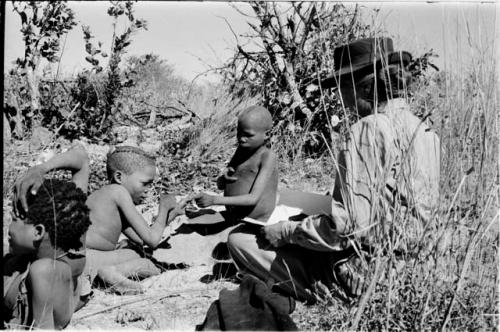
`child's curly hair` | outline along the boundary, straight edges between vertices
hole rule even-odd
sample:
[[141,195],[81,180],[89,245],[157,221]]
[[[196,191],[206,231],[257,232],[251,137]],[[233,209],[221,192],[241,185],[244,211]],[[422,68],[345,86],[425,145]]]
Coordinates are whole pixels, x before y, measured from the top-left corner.
[[89,209],[85,203],[87,198],[86,194],[72,182],[64,180],[54,179],[46,179],[38,191],[36,195],[28,194],[28,202],[27,223],[32,224],[43,224],[49,236],[52,245],[65,251],[72,249],[79,250],[83,245],[80,239],[90,226]]
[[115,172],[118,171],[124,171],[127,175],[145,167],[146,166],[155,165],[155,158],[141,149],[136,147],[130,146],[120,146],[113,149],[107,154],[107,158],[106,167],[107,171],[108,179],[112,179]]

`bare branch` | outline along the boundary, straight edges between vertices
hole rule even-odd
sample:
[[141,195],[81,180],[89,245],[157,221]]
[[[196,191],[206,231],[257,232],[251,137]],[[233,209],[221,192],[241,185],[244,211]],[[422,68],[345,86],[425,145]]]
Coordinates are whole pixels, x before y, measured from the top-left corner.
[[224,20],[227,25],[235,38],[236,42],[239,43],[238,37],[234,30],[233,29],[231,25],[225,17],[217,16],[215,17],[218,17]]
[[231,3],[230,2],[230,6],[235,10],[241,15],[245,17],[248,17],[254,19],[256,18],[244,12],[240,9],[235,6],[237,5],[235,5]]

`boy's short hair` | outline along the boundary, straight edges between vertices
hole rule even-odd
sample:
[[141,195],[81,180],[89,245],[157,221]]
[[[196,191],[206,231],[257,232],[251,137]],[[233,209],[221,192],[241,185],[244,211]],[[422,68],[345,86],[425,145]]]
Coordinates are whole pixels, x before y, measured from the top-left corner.
[[79,250],[83,245],[81,239],[82,235],[86,232],[91,223],[89,216],[89,209],[86,204],[87,195],[71,181],[55,179],[45,179],[36,195],[28,194],[27,198],[28,202],[27,224],[43,224],[49,236],[52,245],[65,251],[72,249]]
[[106,167],[107,171],[108,179],[112,179],[113,176],[116,171],[121,171],[128,175],[147,166],[155,165],[155,158],[141,149],[136,147],[130,146],[120,146],[114,148],[107,154],[107,158]]

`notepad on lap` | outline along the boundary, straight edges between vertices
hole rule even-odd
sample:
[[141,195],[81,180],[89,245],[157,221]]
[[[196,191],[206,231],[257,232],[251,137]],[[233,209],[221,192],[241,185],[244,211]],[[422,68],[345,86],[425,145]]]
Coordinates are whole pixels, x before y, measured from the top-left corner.
[[270,217],[267,221],[256,220],[248,217],[242,219],[246,222],[257,225],[270,225],[278,222],[282,220],[287,220],[291,217],[300,214],[312,215],[319,214],[326,214],[328,215],[332,213],[332,196],[288,190],[284,190],[279,193],[278,200],[278,204]]
[[283,220],[288,220],[289,217],[302,213],[302,209],[295,207],[288,206],[284,205],[277,205],[270,217],[267,221],[262,221],[247,217],[243,218],[242,220],[248,223],[258,225],[269,225],[277,223]]

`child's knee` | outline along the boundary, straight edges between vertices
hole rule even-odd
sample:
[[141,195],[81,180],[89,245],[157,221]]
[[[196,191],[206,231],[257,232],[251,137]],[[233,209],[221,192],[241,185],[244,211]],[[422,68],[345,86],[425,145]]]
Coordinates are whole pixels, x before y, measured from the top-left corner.
[[111,274],[111,275],[119,273],[118,269],[115,266],[111,265],[110,266],[102,267],[97,270],[97,277],[98,275],[101,279],[105,279],[106,277],[107,276]]
[[139,259],[141,260],[137,260],[137,266],[136,264],[139,273],[144,273],[148,275],[158,275],[161,273],[161,269],[150,260],[148,259]]

